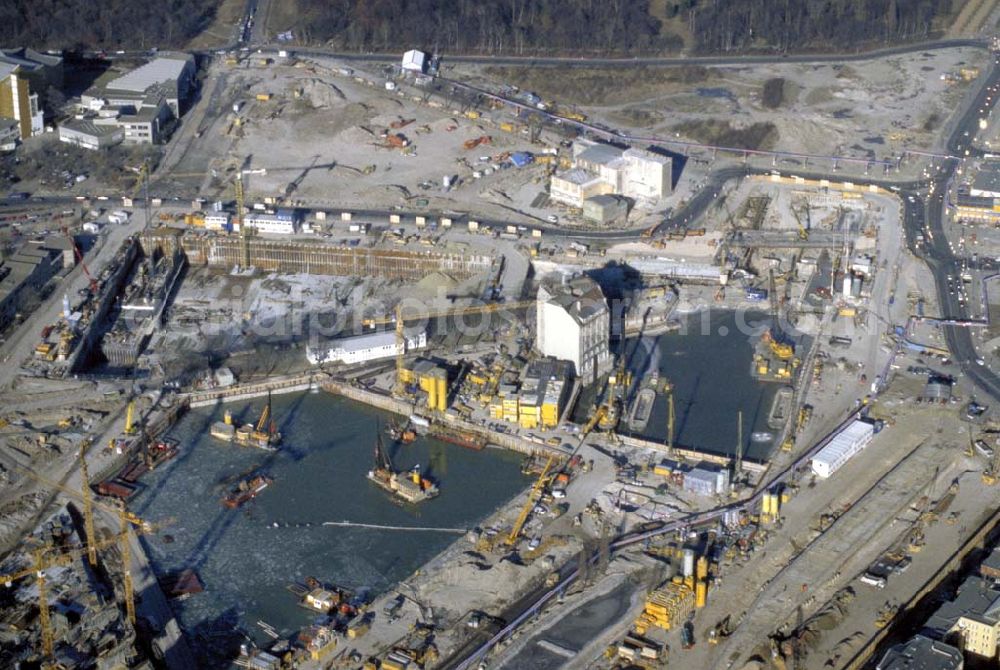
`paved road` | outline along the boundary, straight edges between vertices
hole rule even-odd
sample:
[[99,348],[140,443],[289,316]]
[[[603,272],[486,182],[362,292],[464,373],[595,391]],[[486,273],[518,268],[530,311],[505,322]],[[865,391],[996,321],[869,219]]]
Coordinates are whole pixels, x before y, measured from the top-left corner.
[[[577,68],[610,67],[685,66],[740,66],[750,64],[792,63],[855,62],[928,51],[961,47],[988,48],[989,40],[963,38],[930,41],[846,54],[780,54],[697,56],[640,56],[628,58],[513,56],[493,55],[487,56],[448,54],[443,57],[444,62],[451,63],[540,67],[566,67]],[[298,54],[334,57],[345,61],[362,62],[397,62],[402,53],[389,52],[373,53],[344,52],[332,49],[281,45],[267,45],[268,49],[292,49]]]

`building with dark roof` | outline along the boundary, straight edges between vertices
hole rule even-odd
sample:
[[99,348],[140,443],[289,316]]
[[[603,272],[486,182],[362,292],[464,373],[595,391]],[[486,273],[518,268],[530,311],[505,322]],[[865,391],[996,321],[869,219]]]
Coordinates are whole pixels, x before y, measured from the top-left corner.
[[959,587],[953,599],[941,605],[926,623],[924,633],[932,638],[953,644],[982,659],[995,659],[1000,638],[1000,589],[991,582],[979,576],[969,576]]
[[964,666],[963,656],[960,650],[950,645],[934,640],[922,635],[917,635],[907,641],[894,646],[888,650],[876,666],[876,670],[962,670]]
[[37,245],[26,245],[0,265],[0,329],[5,328],[11,323],[26,301],[32,290],[38,290],[63,267],[63,255],[59,250]]

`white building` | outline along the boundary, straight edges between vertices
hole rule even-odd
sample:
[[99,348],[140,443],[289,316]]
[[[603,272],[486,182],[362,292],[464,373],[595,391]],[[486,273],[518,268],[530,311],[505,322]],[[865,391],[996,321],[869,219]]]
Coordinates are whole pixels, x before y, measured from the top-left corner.
[[812,462],[812,470],[819,477],[826,478],[833,474],[853,456],[865,448],[872,440],[874,433],[874,424],[864,421],[856,420],[847,426],[813,457]]
[[422,73],[426,70],[427,62],[427,56],[424,52],[417,50],[408,50],[403,56],[401,66],[403,70],[413,72]]
[[[399,352],[395,331],[384,331],[375,333],[340,339],[325,345],[307,346],[306,356],[310,364],[334,363],[357,364],[396,356]],[[404,335],[404,343],[405,351],[412,351],[426,347],[427,339],[425,330],[407,329]]]
[[207,213],[204,218],[204,227],[208,230],[228,230],[230,221],[230,215],[225,212],[213,212],[211,213]]
[[20,124],[16,119],[0,118],[0,151],[14,151],[20,139]]
[[672,188],[672,159],[666,156],[659,155],[645,150],[632,148],[624,152],[623,157],[626,163],[625,174],[624,195],[640,199],[657,200],[671,193]]
[[92,150],[105,149],[120,143],[124,140],[125,131],[120,127],[101,124],[96,124],[91,121],[74,119],[61,123],[58,130],[60,141]]
[[253,228],[259,233],[270,234],[294,234],[296,230],[296,222],[294,210],[282,208],[274,212],[251,212],[244,217],[243,224]]
[[672,193],[672,159],[639,149],[624,150],[611,145],[585,140],[579,140],[573,143],[573,166],[570,170],[554,173],[550,183],[550,197],[554,200],[575,207],[582,207],[585,200],[598,195],[619,194],[630,198],[655,201]]
[[612,359],[609,347],[610,325],[610,312],[603,293],[597,283],[584,275],[577,278],[543,282],[538,292],[536,348],[544,355],[573,362],[576,374],[586,385],[594,382],[599,375],[609,372],[612,366]]

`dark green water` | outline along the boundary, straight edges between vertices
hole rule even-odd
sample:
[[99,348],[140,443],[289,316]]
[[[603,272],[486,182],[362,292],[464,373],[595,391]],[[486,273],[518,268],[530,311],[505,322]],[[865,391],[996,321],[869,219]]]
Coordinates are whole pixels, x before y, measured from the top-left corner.
[[[157,573],[194,567],[204,583],[206,591],[176,605],[180,620],[205,665],[217,665],[240,641],[237,627],[262,640],[256,621],[264,620],[282,633],[290,633],[309,623],[312,615],[298,606],[285,585],[308,576],[373,593],[382,593],[461,536],[453,534],[320,526],[325,521],[347,521],[390,525],[471,528],[530,482],[519,473],[520,456],[493,448],[478,452],[422,438],[413,444],[389,448],[398,470],[418,464],[441,485],[441,496],[417,507],[398,505],[364,478],[372,466],[377,419],[385,425],[387,416],[367,407],[323,393],[274,396],[274,413],[285,441],[281,452],[270,453],[219,443],[207,433],[212,422],[222,419],[223,409],[203,408],[189,412],[169,434],[182,444],[179,457],[143,478],[144,490],[134,498],[130,508],[151,523],[173,517],[174,523],[146,541]],[[219,503],[229,485],[223,482],[257,466],[275,478],[274,484],[241,510],[228,510]],[[265,401],[229,405],[238,422],[254,421]],[[173,535],[174,542],[164,541],[164,534]]]
[[[751,329],[761,324],[762,314],[740,315],[730,310],[710,310],[684,316],[682,331],[628,340],[625,349],[629,367],[636,380],[647,379],[656,368],[661,379],[668,379],[674,387],[675,427],[674,442],[679,446],[728,455],[734,454],[739,440],[738,413],[743,412],[743,457],[765,461],[775,446],[773,440],[753,440],[753,433],[774,433],[766,424],[774,396],[782,384],[756,381],[750,374],[754,348],[761,331]],[[660,442],[666,442],[667,431],[668,403],[666,394],[658,393],[648,424],[639,436]],[[593,393],[583,394],[575,415],[576,421],[585,422]],[[808,347],[808,339],[800,338],[795,342],[798,348]],[[624,421],[618,429],[628,434],[628,426]]]

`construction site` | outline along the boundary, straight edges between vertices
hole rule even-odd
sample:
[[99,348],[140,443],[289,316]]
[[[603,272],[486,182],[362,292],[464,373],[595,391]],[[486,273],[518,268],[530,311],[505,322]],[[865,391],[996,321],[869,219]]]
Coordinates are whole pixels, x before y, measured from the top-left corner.
[[[331,58],[231,52],[211,60],[201,100],[188,114],[155,172],[143,164],[129,193],[81,199],[61,221],[62,235],[38,230],[24,257],[50,257],[45,297],[21,311],[0,346],[0,546],[4,547],[0,656],[8,666],[466,669],[591,667],[860,668],[882,653],[975,549],[992,542],[1000,460],[995,411],[951,358],[945,326],[953,321],[904,221],[910,197],[888,186],[755,170],[721,178],[688,221],[665,214],[697,191],[697,170],[678,181],[673,158],[645,146],[619,147],[572,128],[588,116],[564,103],[472,93],[469,85],[397,66],[347,66]],[[974,342],[985,347],[991,331],[975,321]],[[540,117],[544,108],[560,112],[561,124]]]

